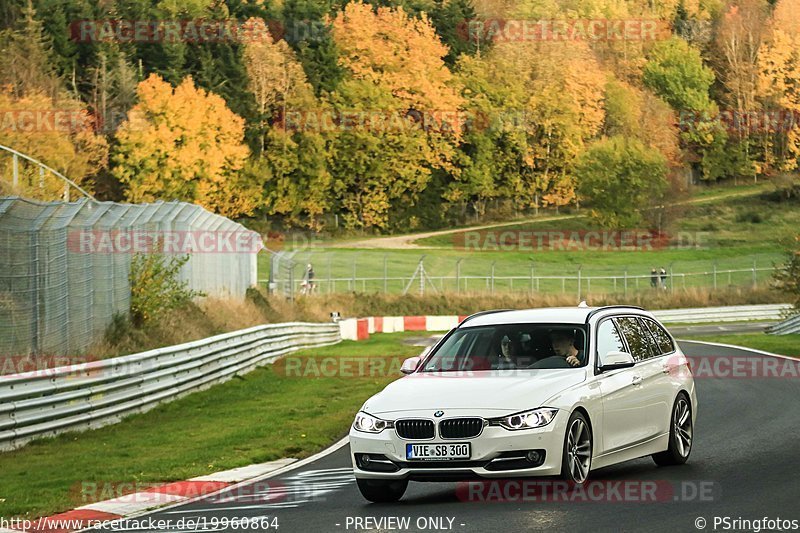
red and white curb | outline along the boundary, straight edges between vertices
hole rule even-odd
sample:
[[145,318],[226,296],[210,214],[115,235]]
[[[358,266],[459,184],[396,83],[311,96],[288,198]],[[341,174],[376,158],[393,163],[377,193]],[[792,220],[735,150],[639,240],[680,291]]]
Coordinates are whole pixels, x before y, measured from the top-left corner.
[[413,331],[448,331],[454,328],[469,315],[416,315],[414,316],[388,316],[344,319],[339,321],[341,337],[345,340],[363,340],[368,339],[370,334],[377,333],[387,333]]
[[[129,517],[153,509],[169,505],[174,505],[215,493],[242,482],[257,478],[268,476],[293,464],[298,460],[290,457],[274,461],[247,466],[197,477],[191,479],[148,488],[144,490],[106,500],[91,503],[66,512],[35,520],[27,531],[34,533],[66,533],[83,529],[99,523]],[[18,533],[25,530],[0,529],[0,533]]]

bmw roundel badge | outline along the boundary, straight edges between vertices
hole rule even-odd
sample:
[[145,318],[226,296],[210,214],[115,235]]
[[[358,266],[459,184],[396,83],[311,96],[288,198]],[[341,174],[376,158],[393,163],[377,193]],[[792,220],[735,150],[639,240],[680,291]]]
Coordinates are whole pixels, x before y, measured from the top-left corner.
[[444,412],[440,410],[439,410],[434,413],[435,418],[436,417],[440,417],[444,415]]

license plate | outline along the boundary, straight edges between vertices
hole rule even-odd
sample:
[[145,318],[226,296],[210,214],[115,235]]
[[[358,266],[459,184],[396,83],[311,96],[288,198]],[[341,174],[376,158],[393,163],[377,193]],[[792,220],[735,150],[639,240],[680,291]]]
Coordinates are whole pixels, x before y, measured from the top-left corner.
[[409,460],[445,460],[470,459],[470,443],[449,443],[447,444],[406,444],[406,458]]

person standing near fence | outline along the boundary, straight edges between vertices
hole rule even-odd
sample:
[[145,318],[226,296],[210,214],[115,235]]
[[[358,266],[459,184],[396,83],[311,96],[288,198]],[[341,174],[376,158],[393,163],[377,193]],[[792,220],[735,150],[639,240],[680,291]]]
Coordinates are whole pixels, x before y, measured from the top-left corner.
[[301,286],[301,294],[310,294],[314,292],[315,286],[314,281],[315,273],[312,264],[309,263],[304,274]]
[[651,287],[653,288],[657,288],[659,280],[658,273],[656,269],[657,268],[652,268],[651,271]]
[[660,272],[661,288],[665,290],[667,289],[666,281],[667,279],[667,272],[666,270],[663,266],[660,270]]

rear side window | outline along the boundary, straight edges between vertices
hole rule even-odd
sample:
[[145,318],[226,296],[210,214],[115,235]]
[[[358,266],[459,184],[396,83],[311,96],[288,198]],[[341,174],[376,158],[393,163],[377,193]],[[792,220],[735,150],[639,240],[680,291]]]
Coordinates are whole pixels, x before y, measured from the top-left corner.
[[598,360],[600,367],[604,362],[604,357],[611,351],[625,352],[626,350],[623,340],[612,319],[607,319],[599,324],[597,332],[597,350]]
[[626,340],[633,356],[636,361],[644,360],[655,356],[657,351],[655,344],[649,332],[642,323],[642,322],[635,317],[621,317],[616,319],[619,328]]
[[660,354],[667,354],[675,351],[674,345],[669,335],[663,327],[653,320],[645,318],[643,320],[652,334],[656,342],[657,347]]

